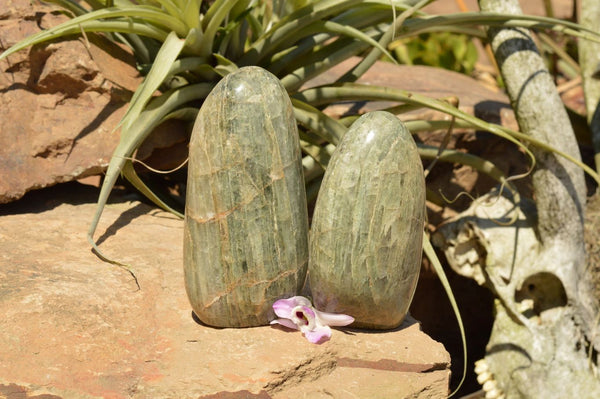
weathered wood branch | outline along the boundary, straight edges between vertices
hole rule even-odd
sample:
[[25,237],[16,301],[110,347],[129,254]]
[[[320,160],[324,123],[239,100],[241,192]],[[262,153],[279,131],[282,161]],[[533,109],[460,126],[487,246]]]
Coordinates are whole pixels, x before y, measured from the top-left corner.
[[[565,108],[555,86],[552,78],[530,35],[527,30],[514,28],[509,29],[489,28],[488,37],[505,83],[506,88],[518,121],[521,131],[564,151],[580,161],[580,154],[572,127]],[[582,236],[584,208],[586,193],[583,171],[572,163],[555,155],[533,148],[538,164],[533,174],[533,180],[539,217],[538,228],[542,242],[556,239],[570,241],[577,240]],[[491,11],[510,14],[522,14],[518,1],[480,0],[481,11]]]

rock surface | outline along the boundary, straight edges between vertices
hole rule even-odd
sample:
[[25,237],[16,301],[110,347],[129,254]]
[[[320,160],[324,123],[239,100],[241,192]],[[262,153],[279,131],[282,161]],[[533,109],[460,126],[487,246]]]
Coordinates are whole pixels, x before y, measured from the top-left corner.
[[[29,194],[26,199],[0,208],[0,319],[0,396],[11,398],[87,398],[98,397],[121,398],[223,398],[228,397],[285,398],[306,396],[312,398],[387,397],[441,398],[447,395],[450,359],[443,346],[421,332],[418,323],[409,318],[397,331],[375,333],[349,329],[334,331],[331,340],[321,345],[310,344],[299,333],[273,327],[241,329],[217,329],[203,326],[194,320],[184,289],[182,259],[183,221],[137,202],[120,202],[107,205],[99,229],[100,248],[108,255],[132,265],[141,287],[139,291],[128,272],[101,261],[92,252],[84,236],[94,209],[95,190],[83,191],[76,182],[51,190],[51,197],[43,197],[47,190]],[[86,200],[77,204],[74,198]]]
[[[104,170],[119,139],[119,132],[113,131],[124,112],[128,100],[140,81],[132,56],[121,48],[96,36],[88,35],[87,40],[79,39],[56,42],[21,51],[0,62],[0,124],[2,128],[0,136],[0,204],[21,198],[27,191],[99,173]],[[0,0],[0,9],[3,13],[0,19],[0,52],[27,36],[68,20],[64,15],[52,13],[53,8],[46,5],[31,5],[25,0]]]

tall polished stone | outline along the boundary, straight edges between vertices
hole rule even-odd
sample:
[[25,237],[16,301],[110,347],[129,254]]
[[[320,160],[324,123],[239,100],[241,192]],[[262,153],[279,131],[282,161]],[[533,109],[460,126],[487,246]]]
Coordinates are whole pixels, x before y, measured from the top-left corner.
[[308,224],[306,198],[297,129],[290,100],[285,90],[276,77],[259,67],[245,67],[225,77],[214,89],[204,102],[196,121],[191,139],[187,192],[184,244],[185,285],[193,310],[204,324],[221,327],[247,327],[267,324],[274,316],[271,305],[276,299],[296,295],[304,285],[308,259]]
[[331,158],[317,199],[311,228],[309,278],[315,306],[320,310],[348,314],[355,318],[354,327],[385,329],[397,327],[407,314],[418,279],[422,250],[425,204],[425,188],[422,164],[414,141],[409,131],[394,115],[380,110],[363,115],[356,121],[345,135]]

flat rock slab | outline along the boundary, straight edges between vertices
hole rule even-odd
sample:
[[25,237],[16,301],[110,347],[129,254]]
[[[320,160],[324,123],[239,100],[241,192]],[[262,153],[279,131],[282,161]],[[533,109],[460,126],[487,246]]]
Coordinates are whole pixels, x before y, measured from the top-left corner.
[[335,330],[331,340],[321,345],[310,344],[300,333],[276,327],[240,329],[217,329],[204,326],[194,320],[184,289],[182,261],[183,221],[137,202],[110,203],[104,211],[97,237],[105,254],[132,265],[141,287],[139,291],[127,271],[101,261],[91,251],[86,239],[86,232],[95,207],[94,203],[75,204],[29,198],[29,205],[15,213],[15,206],[0,208],[0,295],[0,396],[11,398],[154,398],[165,397],[190,398],[389,397],[444,398],[448,391],[450,357],[444,347],[424,334],[416,321],[409,319],[397,330],[380,333],[352,330]]

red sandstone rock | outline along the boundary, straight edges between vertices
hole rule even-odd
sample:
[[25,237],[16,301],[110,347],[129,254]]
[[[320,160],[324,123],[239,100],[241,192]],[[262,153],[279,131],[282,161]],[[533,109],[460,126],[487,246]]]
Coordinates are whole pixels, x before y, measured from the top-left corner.
[[[124,112],[128,100],[140,81],[131,55],[116,45],[88,34],[89,41],[78,39],[51,43],[24,50],[0,62],[0,204],[20,198],[27,191],[99,173],[104,170],[119,139],[119,131],[113,131]],[[0,42],[3,50],[23,38],[44,28],[56,25],[66,20],[66,16],[51,14],[52,7],[44,5],[30,6],[29,2],[0,0],[0,10],[5,10],[5,19],[0,20]]]
[[[99,397],[122,398],[197,398],[256,397],[260,398],[321,397],[396,397],[439,398],[447,395],[450,358],[442,346],[421,332],[418,323],[411,318],[398,330],[374,333],[348,329],[334,330],[331,340],[321,345],[310,344],[299,332],[269,326],[243,329],[217,329],[203,326],[194,321],[183,284],[182,247],[183,221],[136,202],[108,204],[99,229],[100,248],[108,255],[132,265],[141,285],[139,292],[129,274],[118,267],[102,262],[92,253],[85,239],[88,218],[93,214],[95,203],[74,204],[73,199],[85,196],[72,190],[62,197],[53,196],[50,202],[33,195],[23,209],[22,202],[4,208],[5,216],[0,217],[0,324],[0,396],[35,395],[47,394],[46,398],[80,398]],[[227,392],[237,392],[237,396],[227,396]]]

